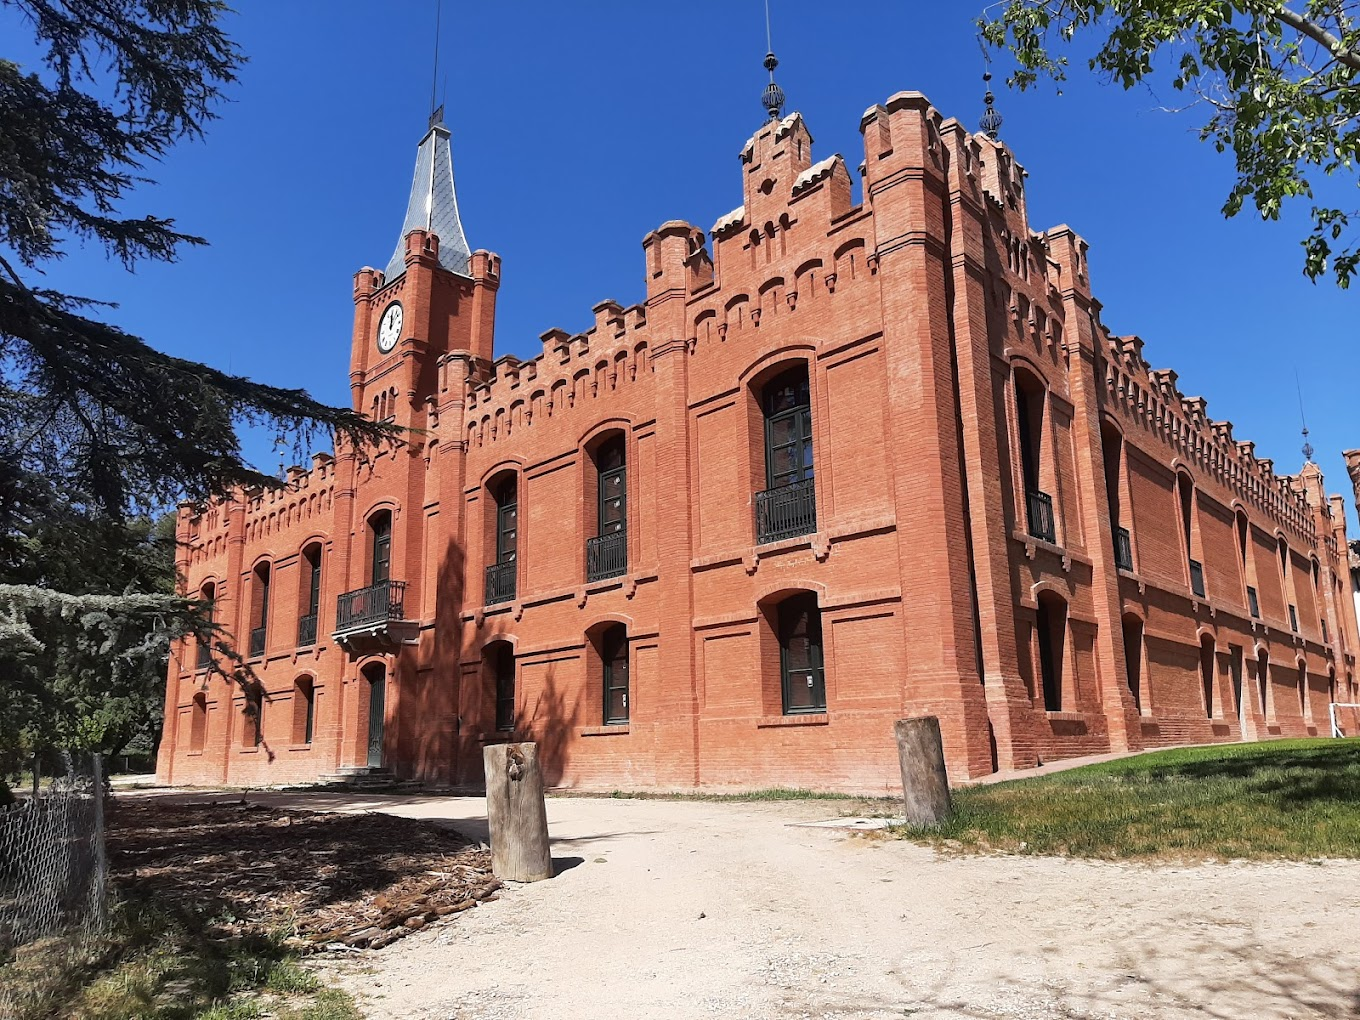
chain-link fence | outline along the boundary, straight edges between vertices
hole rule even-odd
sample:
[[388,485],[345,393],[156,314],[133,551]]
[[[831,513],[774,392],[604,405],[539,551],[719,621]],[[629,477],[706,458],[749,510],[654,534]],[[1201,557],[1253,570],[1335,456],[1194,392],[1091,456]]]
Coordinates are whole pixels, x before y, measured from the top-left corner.
[[7,809],[0,809],[0,951],[58,931],[99,928],[104,921],[107,874],[104,833],[105,786],[101,756],[96,755],[68,756],[66,774],[56,778]]

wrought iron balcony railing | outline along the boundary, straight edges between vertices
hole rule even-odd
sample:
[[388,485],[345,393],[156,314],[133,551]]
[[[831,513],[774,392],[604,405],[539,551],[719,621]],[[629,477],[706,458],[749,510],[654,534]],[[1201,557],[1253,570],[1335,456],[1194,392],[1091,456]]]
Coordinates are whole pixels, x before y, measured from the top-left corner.
[[1026,494],[1029,534],[1034,537],[1052,543],[1056,543],[1056,532],[1052,496],[1038,490],[1028,490]]
[[303,616],[299,619],[297,641],[298,647],[304,647],[316,644],[318,617],[316,613]]
[[1205,587],[1203,567],[1200,561],[1192,559],[1189,562],[1191,587],[1192,591],[1198,597],[1205,597]]
[[251,658],[262,656],[264,652],[266,637],[266,627],[259,627],[251,630],[249,640],[249,655]]
[[340,595],[337,601],[336,629],[339,633],[384,622],[404,619],[404,595],[407,583],[403,581],[386,580]]
[[755,493],[755,509],[757,544],[763,544],[815,532],[816,528],[816,508],[814,479],[808,478],[788,485]]
[[1127,528],[1119,527],[1115,529],[1114,540],[1115,558],[1117,568],[1130,571],[1134,570],[1131,547],[1130,533]]
[[627,570],[627,541],[626,530],[620,530],[612,533],[586,539],[587,581],[593,581],[623,575]]
[[510,561],[487,566],[485,576],[485,606],[513,600],[516,596],[517,561]]

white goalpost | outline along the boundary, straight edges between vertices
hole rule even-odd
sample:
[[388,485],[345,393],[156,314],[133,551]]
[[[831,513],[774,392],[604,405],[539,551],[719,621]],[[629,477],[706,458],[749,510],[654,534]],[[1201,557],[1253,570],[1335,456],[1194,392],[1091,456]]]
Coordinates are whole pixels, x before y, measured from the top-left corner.
[[1354,709],[1360,709],[1360,703],[1336,703],[1334,702],[1329,704],[1329,715],[1332,737],[1343,737],[1347,734],[1343,731],[1337,710],[1349,708]]

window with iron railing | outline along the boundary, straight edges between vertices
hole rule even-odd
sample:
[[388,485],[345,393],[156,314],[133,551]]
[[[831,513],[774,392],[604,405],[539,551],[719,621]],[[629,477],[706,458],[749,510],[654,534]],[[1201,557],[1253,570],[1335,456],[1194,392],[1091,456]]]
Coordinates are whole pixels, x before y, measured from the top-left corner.
[[517,593],[517,556],[518,542],[517,481],[513,476],[503,481],[495,493],[496,509],[495,562],[488,566],[485,573],[485,595],[484,604],[489,605],[513,600]]
[[595,465],[598,472],[597,497],[597,535],[586,539],[587,581],[595,581],[623,575],[627,572],[627,478],[623,435],[616,435],[599,446],[594,455]]
[[1189,562],[1189,568],[1191,589],[1194,594],[1199,597],[1205,597],[1206,591],[1202,564],[1198,560],[1191,559]]
[[805,364],[781,374],[766,385],[762,397],[765,435],[766,489],[754,494],[756,542],[762,544],[816,532],[816,513],[809,375]]
[[1114,543],[1115,559],[1117,568],[1130,571],[1134,570],[1133,563],[1130,532],[1127,528],[1117,527],[1114,534]]
[[1038,490],[1029,490],[1026,494],[1026,498],[1029,534],[1033,537],[1052,543],[1056,543],[1056,530],[1052,496]]
[[587,567],[587,581],[595,581],[623,575],[627,570],[627,531],[620,530],[612,533],[586,539]]
[[299,648],[316,644],[318,618],[317,614],[309,614],[299,618],[297,641]]
[[336,629],[339,633],[388,621],[404,619],[404,594],[407,582],[388,580],[383,581],[340,595],[337,601]]
[[265,649],[266,637],[266,627],[259,627],[251,630],[249,638],[249,656],[253,658],[262,656]]
[[763,544],[801,535],[816,532],[816,506],[814,482],[811,477],[803,481],[755,493],[755,511],[757,542]]

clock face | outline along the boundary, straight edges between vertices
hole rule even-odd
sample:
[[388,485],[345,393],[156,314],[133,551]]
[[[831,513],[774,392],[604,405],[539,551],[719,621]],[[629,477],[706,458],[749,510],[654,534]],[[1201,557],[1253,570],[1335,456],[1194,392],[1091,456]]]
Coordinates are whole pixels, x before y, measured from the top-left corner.
[[394,349],[401,335],[403,319],[403,311],[400,303],[393,301],[385,310],[380,321],[377,338],[377,346],[380,352],[387,353]]

